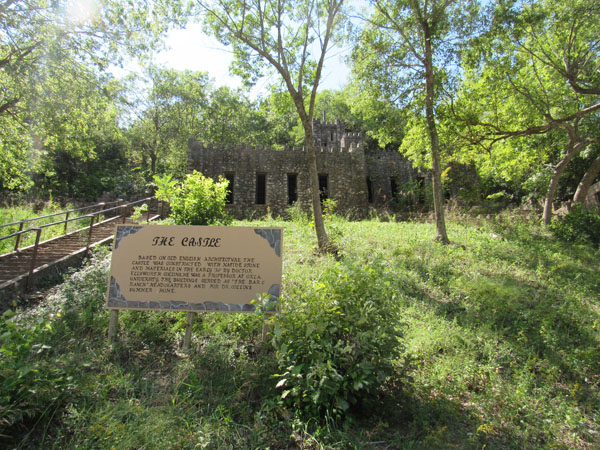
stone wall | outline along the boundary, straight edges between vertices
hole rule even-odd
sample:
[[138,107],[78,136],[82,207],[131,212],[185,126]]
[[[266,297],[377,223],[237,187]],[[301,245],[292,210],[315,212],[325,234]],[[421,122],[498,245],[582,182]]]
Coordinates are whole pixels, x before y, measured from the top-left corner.
[[[269,211],[277,216],[284,213],[294,199],[294,178],[296,182],[297,202],[308,209],[310,202],[309,180],[305,150],[301,148],[279,150],[268,148],[240,147],[219,147],[191,141],[188,146],[188,171],[196,170],[214,179],[223,176],[233,179],[233,201],[227,208],[234,217],[257,217],[265,215]],[[397,152],[373,152],[365,155],[362,133],[346,133],[342,122],[330,123],[315,121],[315,140],[318,145],[317,154],[317,167],[321,182],[326,189],[325,196],[335,200],[341,213],[365,214],[370,206],[381,206],[392,197],[393,183],[398,186],[416,177],[416,172],[407,160]],[[262,188],[260,184],[265,180],[264,203],[260,205]],[[367,186],[370,181],[371,189]]]

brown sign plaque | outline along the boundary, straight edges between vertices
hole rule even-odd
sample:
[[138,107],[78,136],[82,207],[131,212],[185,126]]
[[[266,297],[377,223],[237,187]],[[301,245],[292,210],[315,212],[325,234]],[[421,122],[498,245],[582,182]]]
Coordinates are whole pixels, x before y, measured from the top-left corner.
[[279,300],[282,270],[282,228],[225,227],[213,226],[164,226],[118,225],[115,236],[106,306],[111,309],[198,311],[253,312],[256,308],[252,301],[262,294],[269,294],[269,301]]

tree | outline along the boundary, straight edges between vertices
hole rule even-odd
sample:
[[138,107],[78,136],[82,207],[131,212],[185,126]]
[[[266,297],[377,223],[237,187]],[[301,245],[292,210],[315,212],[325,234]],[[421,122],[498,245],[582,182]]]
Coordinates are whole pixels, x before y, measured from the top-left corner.
[[[38,73],[39,81],[26,101],[27,109],[30,113],[28,131],[34,135],[34,145],[30,152],[38,155],[30,161],[39,188],[53,191],[53,195],[92,198],[103,193],[97,189],[110,189],[107,183],[99,183],[95,188],[91,181],[100,179],[97,175],[112,164],[107,155],[111,153],[121,164],[122,156],[113,153],[121,153],[117,148],[122,146],[122,139],[118,124],[118,111],[114,100],[120,89],[119,84],[110,79],[83,69],[79,66],[66,66],[58,73],[54,67],[48,67]],[[100,157],[100,152],[106,159],[101,167],[91,163]]]
[[[201,130],[210,100],[209,99],[213,84],[205,72],[179,71],[151,66],[145,70],[145,83],[143,88],[130,86],[130,90],[137,98],[129,101],[132,115],[137,117],[130,126],[128,132],[133,152],[131,157],[138,162],[150,178],[157,173],[167,171],[181,175],[185,174],[187,142]],[[138,81],[136,76],[133,81]]]
[[[508,140],[514,145],[515,140],[547,134],[561,134],[562,151],[555,155],[547,152],[540,157],[542,162],[550,161],[553,167],[544,202],[543,223],[550,224],[553,200],[560,180],[570,162],[598,139],[594,134],[599,110],[600,78],[596,69],[600,66],[600,41],[595,31],[600,25],[600,7],[596,2],[588,0],[571,0],[567,2],[551,0],[499,3],[495,13],[495,25],[479,49],[481,58],[476,58],[467,76],[467,82],[455,110],[464,126],[463,135],[470,142],[487,149],[490,154],[497,143]],[[530,158],[517,147],[512,151],[505,146],[502,150],[508,164],[518,161],[522,164]],[[586,189],[597,174],[596,165],[592,164],[575,196],[578,201],[584,198]],[[540,149],[528,148],[534,152]]]
[[366,92],[377,100],[410,106],[419,114],[424,114],[430,149],[433,187],[433,199],[436,227],[435,240],[445,244],[449,243],[446,230],[443,204],[441,150],[436,114],[436,110],[443,96],[442,86],[449,83],[452,67],[456,62],[461,39],[471,31],[470,24],[479,12],[476,2],[455,0],[375,0],[375,9],[360,37],[360,41],[353,53],[353,71]]
[[225,145],[248,145],[255,146],[270,145],[269,132],[269,125],[266,117],[260,113],[258,107],[245,97],[242,91],[223,86],[213,90],[210,95],[210,102],[203,120],[202,127],[198,132],[198,136],[205,142],[210,142]]
[[295,1],[229,0],[216,0],[212,2],[198,2],[199,10],[203,13],[207,29],[224,44],[233,46],[235,58],[235,71],[250,82],[265,74],[266,69],[271,69],[278,73],[293,101],[304,130],[314,220],[319,250],[324,252],[333,250],[326,233],[321,209],[313,129],[312,123],[314,114],[315,102],[325,57],[334,37],[342,24],[342,12],[343,0],[299,0]]
[[[352,95],[348,88],[341,90],[332,90],[328,89],[320,91],[317,95],[315,102],[314,117],[321,118],[325,117],[326,121],[340,120],[344,122],[346,131],[353,131],[355,132],[364,131],[364,125],[362,120],[357,114],[353,112],[351,107],[352,101]],[[294,145],[301,145],[304,141],[304,130],[301,122],[296,113],[295,123],[290,128],[291,137]]]
[[[181,10],[167,0],[157,0],[149,4],[126,3],[115,0],[100,0],[93,2],[78,2],[67,0],[46,1],[42,0],[7,0],[0,3],[0,123],[0,138],[3,155],[0,162],[0,185],[4,188],[22,187],[27,177],[19,161],[40,154],[36,144],[22,137],[40,132],[31,128],[38,120],[39,113],[35,108],[38,103],[40,90],[56,90],[52,84],[61,83],[68,87],[70,74],[75,73],[91,82],[98,79],[97,73],[103,71],[111,64],[120,64],[125,54],[142,55],[156,48],[160,36],[178,17]],[[101,84],[94,89],[103,89]]]

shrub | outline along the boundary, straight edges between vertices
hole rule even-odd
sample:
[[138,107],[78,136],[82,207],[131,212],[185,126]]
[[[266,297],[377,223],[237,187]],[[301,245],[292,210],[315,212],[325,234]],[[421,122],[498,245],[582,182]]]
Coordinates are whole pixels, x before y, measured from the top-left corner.
[[328,198],[322,201],[322,210],[324,215],[327,216],[332,217],[336,215],[338,209],[337,204],[333,199]]
[[304,210],[298,201],[295,201],[292,205],[288,207],[287,212],[291,221],[301,225],[306,225],[310,224],[311,220],[308,213]]
[[273,340],[280,372],[275,377],[279,379],[277,386],[283,390],[280,397],[283,403],[301,415],[314,418],[330,417],[339,418],[352,406],[367,398],[392,372],[392,360],[398,355],[399,341],[397,300],[389,287],[391,281],[384,276],[383,265],[375,262],[367,268],[351,263],[337,263],[326,271],[312,287],[299,286],[293,304],[288,300],[288,310],[277,317]]
[[590,243],[596,246],[600,246],[600,215],[597,209],[585,205],[581,203],[576,203],[568,214],[562,218],[555,219],[550,227],[553,233],[560,239],[567,242]]
[[7,311],[0,319],[0,437],[5,437],[12,433],[22,432],[28,420],[36,420],[48,413],[52,407],[57,408],[69,392],[75,389],[73,381],[73,368],[68,366],[68,355],[62,355],[55,353],[49,341],[53,330],[50,320],[46,317],[35,317],[33,321],[23,324],[18,322],[12,311]]
[[155,176],[154,180],[157,186],[156,197],[161,200],[169,202],[175,223],[185,225],[206,225],[229,224],[231,220],[225,211],[228,181],[221,177],[216,182],[212,179],[204,176],[195,170],[192,174],[188,174],[183,182],[179,183],[173,179],[171,175]]

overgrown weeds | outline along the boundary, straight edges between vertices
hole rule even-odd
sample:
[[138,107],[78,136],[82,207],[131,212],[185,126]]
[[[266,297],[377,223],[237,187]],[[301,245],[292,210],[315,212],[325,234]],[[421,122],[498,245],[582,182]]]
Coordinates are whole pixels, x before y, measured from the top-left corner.
[[103,305],[109,259],[100,253],[81,270],[73,274],[35,309],[8,314],[0,322],[0,395],[1,399],[0,442],[5,446],[31,448],[335,448],[597,448],[600,444],[600,253],[589,245],[564,243],[531,221],[515,219],[448,221],[452,247],[434,244],[432,225],[415,223],[353,222],[331,217],[337,231],[336,242],[345,253],[342,261],[313,253],[314,235],[307,220],[260,222],[260,226],[284,226],[284,285],[280,316],[275,316],[267,342],[261,342],[263,316],[206,314],[194,326],[191,355],[183,357],[178,351],[185,329],[185,313],[122,311],[118,344],[111,348],[106,342],[108,314]]
[[[68,203],[65,207],[50,201],[45,203],[39,208],[34,204],[28,204],[21,206],[15,206],[0,208],[0,224],[8,224],[32,218],[44,216],[68,210],[74,207]],[[46,240],[64,234],[64,224],[51,226],[43,229],[42,234],[42,240]],[[65,219],[65,215],[50,217],[33,222],[25,224],[24,229],[50,224]],[[0,254],[4,254],[15,250],[16,236],[15,238],[7,239],[0,241]],[[36,235],[34,231],[22,235],[19,245],[19,248],[34,244]],[[69,224],[69,231],[89,225],[89,219],[83,218],[73,223]],[[19,225],[0,228],[0,236],[5,236],[19,231]],[[80,215],[76,212],[71,214],[71,219]]]

